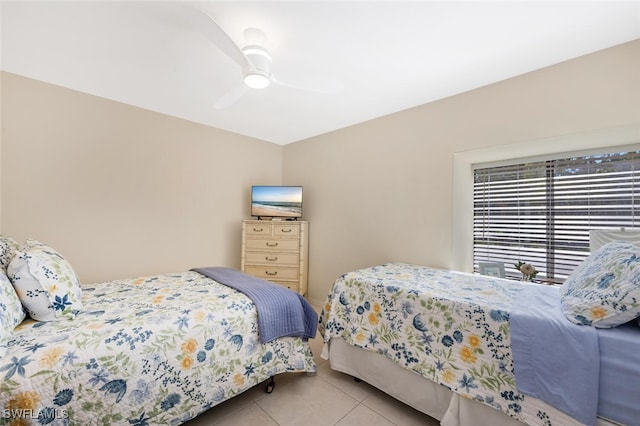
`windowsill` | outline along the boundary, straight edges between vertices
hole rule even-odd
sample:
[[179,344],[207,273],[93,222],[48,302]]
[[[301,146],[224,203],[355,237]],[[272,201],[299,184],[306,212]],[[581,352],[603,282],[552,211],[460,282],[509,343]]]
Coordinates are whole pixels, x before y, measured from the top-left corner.
[[531,281],[520,281],[522,282],[526,282],[539,285],[556,286],[562,286],[563,283],[556,280],[550,279],[535,279]]

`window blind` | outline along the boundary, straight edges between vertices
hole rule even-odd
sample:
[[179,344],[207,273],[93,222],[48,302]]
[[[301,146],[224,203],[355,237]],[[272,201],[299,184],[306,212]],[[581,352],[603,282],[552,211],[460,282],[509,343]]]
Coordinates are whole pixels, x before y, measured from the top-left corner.
[[537,278],[561,281],[569,275],[581,261],[589,255],[589,229],[617,229],[634,227],[638,218],[638,186],[640,182],[640,151],[633,151],[583,156],[485,168],[477,167],[474,171],[474,221],[473,230],[474,250],[473,254],[476,271],[478,262],[504,262],[507,276],[515,277],[521,276],[513,265],[519,261],[530,263],[539,271]]

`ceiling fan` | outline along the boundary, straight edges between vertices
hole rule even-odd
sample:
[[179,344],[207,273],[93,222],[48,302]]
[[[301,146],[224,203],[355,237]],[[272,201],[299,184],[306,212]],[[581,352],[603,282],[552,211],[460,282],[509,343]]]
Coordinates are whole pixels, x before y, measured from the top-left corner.
[[223,109],[233,104],[248,91],[254,89],[263,89],[273,84],[301,90],[322,93],[335,93],[342,89],[342,84],[337,81],[330,81],[320,82],[312,87],[295,85],[278,80],[271,71],[272,56],[264,45],[266,38],[264,32],[256,28],[247,28],[244,32],[245,39],[249,42],[243,48],[239,47],[223,29],[206,13],[197,9],[187,8],[186,11],[193,27],[200,32],[226,55],[240,66],[242,74],[242,83],[230,90],[217,100],[213,106],[217,109]]

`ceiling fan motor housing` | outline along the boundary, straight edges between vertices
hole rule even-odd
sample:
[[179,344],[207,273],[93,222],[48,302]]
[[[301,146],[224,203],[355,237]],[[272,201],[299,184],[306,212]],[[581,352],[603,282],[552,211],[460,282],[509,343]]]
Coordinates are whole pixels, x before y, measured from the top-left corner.
[[271,75],[271,56],[267,50],[264,47],[256,45],[249,45],[242,48],[242,52],[244,53],[252,67],[243,70],[243,72],[245,79],[249,76],[254,75],[259,75],[269,80]]

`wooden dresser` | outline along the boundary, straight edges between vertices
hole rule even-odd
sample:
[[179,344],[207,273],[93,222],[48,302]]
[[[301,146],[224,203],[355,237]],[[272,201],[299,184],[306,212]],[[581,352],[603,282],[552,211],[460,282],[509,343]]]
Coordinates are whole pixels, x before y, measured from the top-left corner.
[[308,221],[244,220],[242,224],[242,239],[241,270],[251,275],[263,278],[286,287],[303,295],[307,293],[308,277]]

